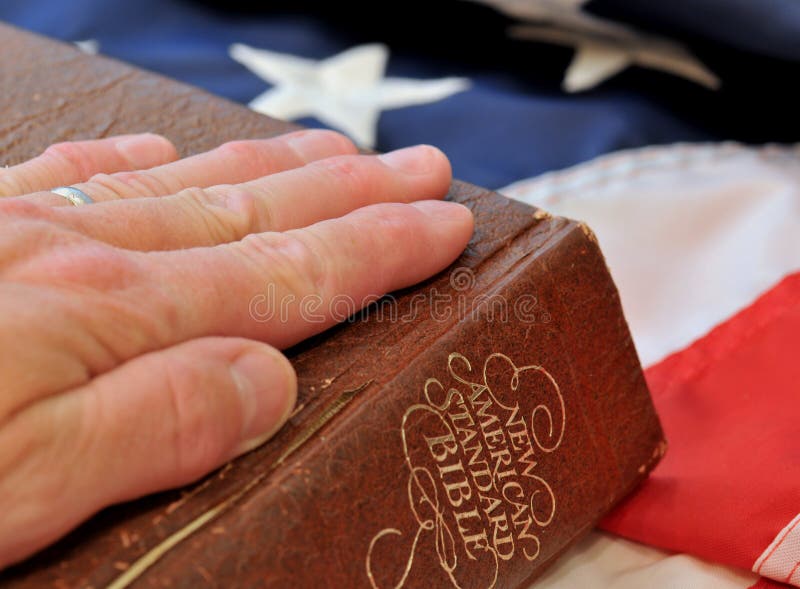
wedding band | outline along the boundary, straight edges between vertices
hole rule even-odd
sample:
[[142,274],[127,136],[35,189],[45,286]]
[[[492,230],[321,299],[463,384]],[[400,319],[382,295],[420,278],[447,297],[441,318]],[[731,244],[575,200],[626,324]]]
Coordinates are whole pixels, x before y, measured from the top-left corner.
[[93,199],[82,191],[76,188],[70,186],[56,187],[51,192],[66,199],[75,206],[94,203]]

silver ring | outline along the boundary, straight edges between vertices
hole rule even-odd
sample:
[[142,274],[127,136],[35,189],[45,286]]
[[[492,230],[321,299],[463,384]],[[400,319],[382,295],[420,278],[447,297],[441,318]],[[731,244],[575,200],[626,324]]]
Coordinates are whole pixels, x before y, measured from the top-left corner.
[[77,206],[94,203],[93,199],[81,190],[70,186],[63,186],[51,190],[52,193],[63,197],[68,200],[72,204]]

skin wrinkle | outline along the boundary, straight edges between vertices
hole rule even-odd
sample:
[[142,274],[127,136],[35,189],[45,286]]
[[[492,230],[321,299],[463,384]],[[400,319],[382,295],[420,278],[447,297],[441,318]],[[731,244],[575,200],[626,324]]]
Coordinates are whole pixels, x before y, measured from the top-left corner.
[[122,172],[114,174],[96,174],[90,178],[85,191],[94,196],[96,190],[106,190],[103,200],[113,200],[134,197],[138,198],[167,195],[180,190],[181,185],[175,181],[170,185],[166,180],[154,174],[141,171],[137,172]]
[[[58,178],[52,169],[47,158],[53,159],[53,164],[65,164],[68,169],[75,170],[77,177],[85,177],[90,176],[94,167],[93,163],[94,157],[80,142],[71,143],[67,142],[63,142],[52,145],[45,150],[42,161],[42,167],[47,175],[46,183],[50,184],[54,186],[58,185]],[[23,192],[30,192],[36,189],[29,185],[23,187]]]
[[[184,189],[175,196],[166,198],[173,199],[185,212],[186,218],[193,220],[190,224],[192,228],[204,227],[204,231],[199,231],[200,235],[209,236],[204,240],[204,245],[212,245],[216,243],[228,243],[239,239],[240,231],[235,226],[235,219],[225,219],[226,213],[226,208],[214,204],[217,199],[206,189],[194,187]],[[167,199],[164,204],[171,204]]]
[[[279,233],[270,232],[249,235],[243,239],[232,249],[231,254],[243,261],[253,270],[253,274],[245,273],[245,283],[263,285],[274,284],[277,298],[281,300],[285,297],[293,297],[296,304],[305,294],[323,297],[325,284],[328,279],[325,275],[326,269],[324,262],[309,244],[292,232]],[[260,276],[260,279],[253,280],[253,276]]]
[[124,187],[120,187],[121,181],[110,174],[100,173],[92,176],[86,185],[78,188],[91,197],[96,202],[119,199]]
[[0,199],[23,192],[18,184],[18,180],[5,172],[8,170],[0,170]]
[[201,212],[217,221],[221,225],[229,228],[225,237],[212,235],[212,243],[225,243],[239,240],[248,235],[258,232],[271,231],[275,225],[269,203],[270,194],[268,190],[251,186],[245,187],[225,185],[204,189],[204,200]]

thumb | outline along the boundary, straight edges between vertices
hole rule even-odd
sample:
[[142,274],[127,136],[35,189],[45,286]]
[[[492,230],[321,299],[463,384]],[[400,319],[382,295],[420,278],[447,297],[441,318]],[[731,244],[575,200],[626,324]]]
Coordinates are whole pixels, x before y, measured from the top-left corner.
[[296,400],[296,378],[290,363],[279,351],[265,344],[238,338],[202,338],[136,358],[82,387],[44,400],[23,411],[0,430],[0,448],[10,448],[0,458],[0,501],[16,508],[0,521],[0,568],[48,544],[98,510],[110,504],[189,483],[237,455],[256,447],[274,434],[286,420]]

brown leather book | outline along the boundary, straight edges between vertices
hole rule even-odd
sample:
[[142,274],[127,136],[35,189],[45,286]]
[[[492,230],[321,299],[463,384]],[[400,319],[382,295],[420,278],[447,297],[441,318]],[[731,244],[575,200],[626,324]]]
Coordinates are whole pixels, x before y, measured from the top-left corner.
[[[666,448],[615,289],[594,235],[584,224],[551,215],[477,187],[455,181],[449,197],[470,206],[477,218],[474,240],[450,269],[418,286],[386,298],[343,324],[288,352],[299,375],[299,403],[289,422],[271,442],[227,465],[192,486],[107,509],[55,545],[1,574],[0,584],[10,588],[123,587],[411,587],[512,588],[525,586],[649,473]],[[66,46],[0,25],[4,57],[0,70],[1,154],[9,165],[34,155],[52,142],[148,130],[168,135],[185,155],[207,149],[227,140],[275,135],[292,127],[203,92],[101,57],[87,56]],[[267,299],[256,304],[255,313],[270,313]]]

